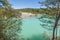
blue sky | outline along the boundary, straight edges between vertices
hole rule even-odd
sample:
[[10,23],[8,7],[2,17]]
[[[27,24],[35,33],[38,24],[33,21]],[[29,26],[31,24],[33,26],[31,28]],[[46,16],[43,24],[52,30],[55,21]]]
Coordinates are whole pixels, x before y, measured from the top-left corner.
[[18,9],[25,8],[40,8],[40,4],[39,6],[38,2],[43,0],[9,0],[9,1],[13,8],[17,9],[20,8]]

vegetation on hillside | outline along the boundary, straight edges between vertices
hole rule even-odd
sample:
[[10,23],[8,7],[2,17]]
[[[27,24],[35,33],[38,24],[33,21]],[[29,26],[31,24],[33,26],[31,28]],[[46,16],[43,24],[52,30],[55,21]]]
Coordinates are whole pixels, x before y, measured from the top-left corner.
[[15,9],[18,10],[20,12],[30,12],[34,14],[43,14],[54,15],[56,14],[56,10],[58,9],[55,8],[26,8],[22,9]]

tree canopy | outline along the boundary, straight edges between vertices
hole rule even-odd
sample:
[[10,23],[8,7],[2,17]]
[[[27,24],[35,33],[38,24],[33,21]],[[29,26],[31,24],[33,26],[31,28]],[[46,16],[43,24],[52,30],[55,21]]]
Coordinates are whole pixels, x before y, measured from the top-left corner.
[[[45,0],[42,2],[38,2],[44,6],[48,7],[49,8],[56,8],[56,12],[54,13],[56,13],[56,17],[55,24],[53,30],[53,36],[52,40],[54,40],[55,36],[55,30],[57,30],[57,27],[60,16],[60,0]],[[56,40],[57,40],[57,38],[56,36]],[[57,35],[57,31],[56,34]]]
[[[16,10],[13,9],[11,6],[10,3],[8,2],[8,0],[0,0],[0,40],[15,40],[18,39],[19,40],[17,37],[18,35],[17,35],[17,32],[19,32],[21,30],[21,27],[20,28],[21,24],[23,23],[21,22],[21,18],[20,19],[19,18],[16,18],[17,15],[15,16],[15,13],[18,13]],[[16,22],[18,22],[16,25]],[[15,18],[15,20],[13,20]],[[19,25],[17,26],[17,25]],[[19,22],[18,21],[19,21]],[[15,24],[14,23],[15,23]],[[13,38],[14,37],[14,38]]]

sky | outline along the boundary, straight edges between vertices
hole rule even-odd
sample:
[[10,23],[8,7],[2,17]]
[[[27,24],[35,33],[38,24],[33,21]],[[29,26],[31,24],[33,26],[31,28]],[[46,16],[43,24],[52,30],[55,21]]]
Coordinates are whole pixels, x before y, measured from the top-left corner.
[[9,0],[9,1],[13,8],[17,9],[28,8],[40,8],[41,7],[38,2],[43,0]]

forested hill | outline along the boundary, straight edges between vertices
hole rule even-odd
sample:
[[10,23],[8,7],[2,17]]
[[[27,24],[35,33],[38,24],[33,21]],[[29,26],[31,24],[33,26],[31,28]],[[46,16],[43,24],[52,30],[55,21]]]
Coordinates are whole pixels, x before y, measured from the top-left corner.
[[[22,12],[30,12],[36,14],[41,14],[42,13],[52,15],[56,14],[56,8],[25,8],[21,9],[15,9]],[[53,11],[52,12],[52,10],[53,10]]]

